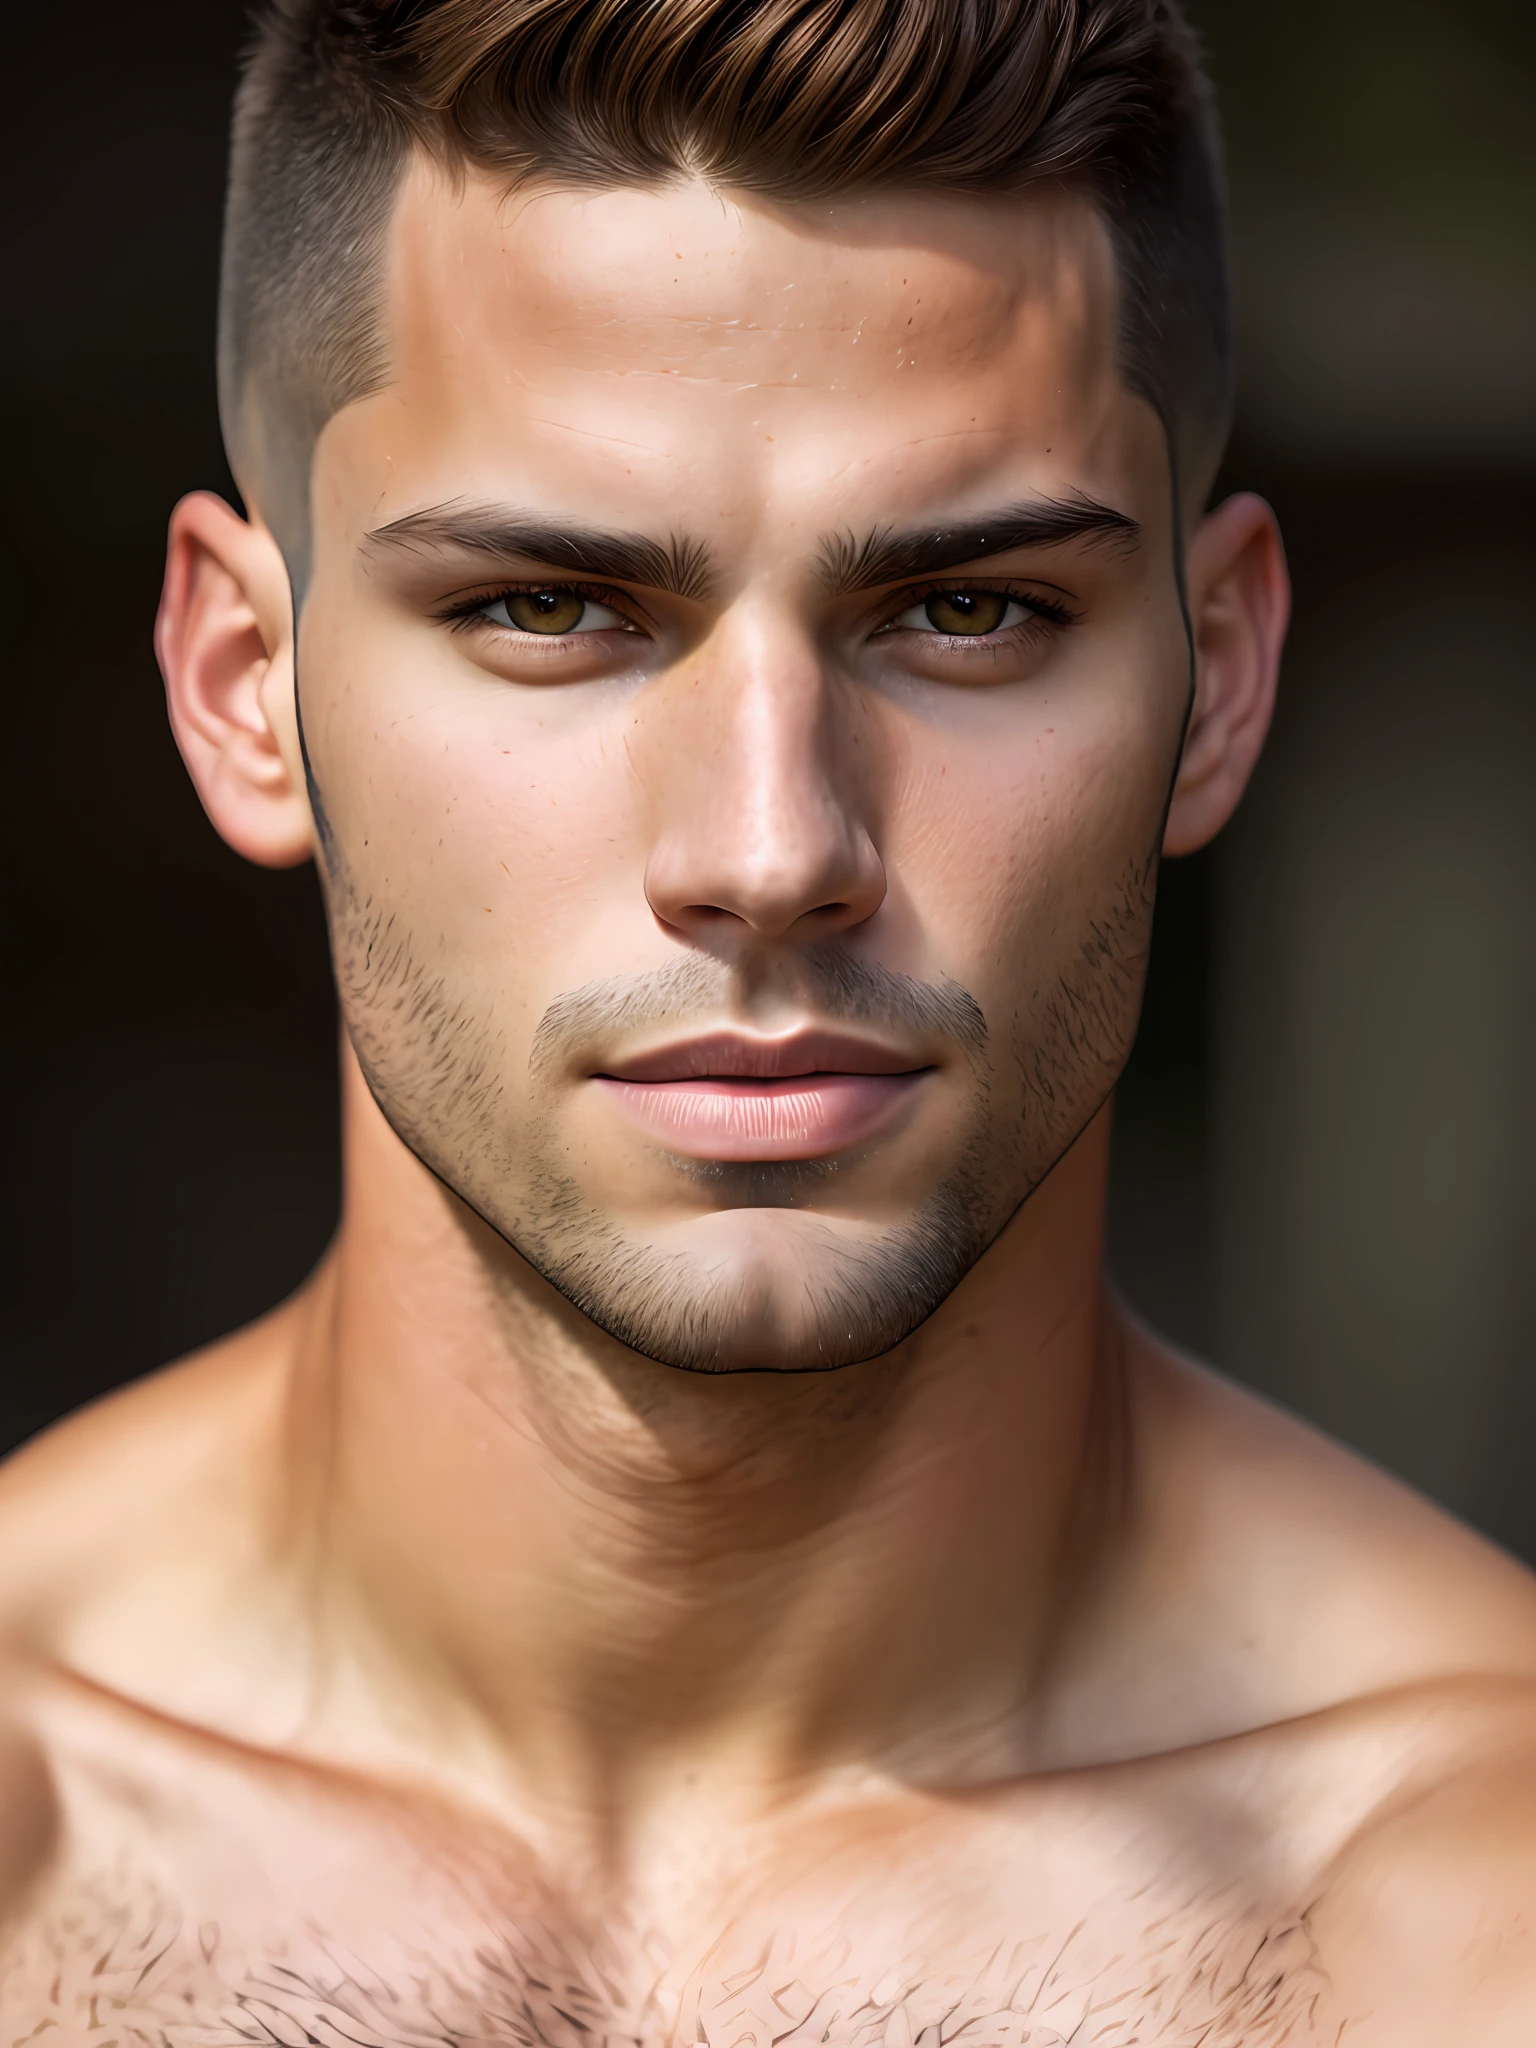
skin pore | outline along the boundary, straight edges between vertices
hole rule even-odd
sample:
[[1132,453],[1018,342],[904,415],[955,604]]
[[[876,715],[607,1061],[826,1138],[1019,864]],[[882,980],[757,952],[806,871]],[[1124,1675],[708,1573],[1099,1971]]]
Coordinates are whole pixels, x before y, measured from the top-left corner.
[[[455,1272],[418,1276],[460,1323],[477,1297],[474,1385],[491,1412],[524,1424],[589,1497],[692,1493],[687,1570],[713,1587],[657,1671],[596,1672],[585,1690],[670,1719],[683,1676],[695,1699],[742,1686],[727,1640],[753,1663],[806,1630],[799,1600],[768,1628],[732,1558],[846,1514],[860,1468],[899,1465],[940,1426],[913,1406],[965,1410],[1018,1471],[1002,1416],[1022,1401],[1035,1508],[962,1546],[1008,1594],[1010,1652],[984,1686],[1018,1693],[1050,1609],[1048,1558],[1080,1485],[1117,1347],[1098,1302],[1096,1223],[1085,1221],[1107,1097],[1135,1026],[1158,844],[1189,707],[1189,643],[1179,605],[1161,429],[1123,389],[1113,354],[1115,281],[1102,230],[1080,204],[1010,208],[1002,253],[994,213],[945,202],[866,202],[842,220],[786,218],[706,192],[502,195],[469,179],[453,199],[423,170],[400,201],[389,299],[396,377],[329,423],[316,456],[315,547],[298,648],[309,770],[327,811],[326,885],[347,1034],[382,1120],[488,1230],[451,1206]],[[793,1144],[782,1159],[711,1157],[624,1114],[613,1083],[657,1051],[727,1033],[768,1048],[834,1030],[887,1053],[900,1093],[851,1144]],[[816,1684],[815,1716],[890,1703],[932,1743],[943,1714],[858,1628]],[[1044,1387],[991,1332],[1021,1318],[1069,1354]],[[576,633],[517,632],[508,605],[539,590],[576,615]],[[990,633],[942,634],[925,611],[930,597],[996,607]],[[1251,503],[1227,520],[1273,586],[1272,528]],[[630,542],[567,540],[553,576],[521,534],[528,522]],[[397,1603],[417,1541],[392,1507],[384,1543]],[[1268,687],[1261,639],[1238,686],[1255,742]],[[974,1649],[954,1643],[945,1689],[976,1714]],[[1021,1204],[1081,1138],[1041,1214]],[[356,1400],[380,1403],[379,1332]],[[520,1456],[513,1552],[531,1541]],[[1029,1282],[1036,1243],[1070,1284]],[[569,1572],[541,1555],[530,1579],[570,1591]],[[1015,1214],[1014,1239],[952,1292]],[[976,524],[969,570],[942,537]],[[828,1365],[854,1368],[822,1386],[781,1382]],[[752,1680],[781,1715],[795,1688]],[[712,1392],[678,1364],[730,1377]],[[828,1597],[824,1558],[803,1597]],[[368,1494],[390,1454],[370,1448]],[[419,1394],[381,1414],[417,1418]]]
[[[344,1014],[371,1091],[417,1155],[605,1331],[664,1363],[722,1370],[837,1366],[888,1352],[931,1314],[1107,1097],[1134,1027],[1161,826],[1188,701],[1188,647],[1174,584],[1156,421],[1126,401],[1111,354],[1113,273],[1082,208],[1025,212],[1004,273],[983,269],[952,206],[898,210],[913,250],[888,246],[877,205],[858,210],[870,245],[850,275],[848,246],[696,188],[661,202],[686,256],[644,244],[655,194],[532,194],[502,209],[502,264],[474,263],[462,237],[483,225],[470,203],[445,243],[432,207],[407,191],[392,289],[399,377],[331,423],[317,470],[368,525],[324,523],[299,658],[335,680],[305,716],[309,761],[329,818],[329,896]],[[774,1040],[826,1021],[863,1027],[909,1081],[869,1137],[795,1159],[691,1162],[617,1126],[627,1092],[599,1082],[665,1044],[729,1026]],[[544,588],[578,630],[552,636],[514,624],[557,549],[522,535],[530,505],[586,580]],[[1059,779],[1093,794],[1060,847],[1032,788]],[[942,634],[927,617],[936,599],[998,613],[992,632]],[[554,1031],[578,989],[609,995],[607,1030]],[[898,298],[882,323],[848,311],[863,268]],[[426,814],[447,826],[428,864],[405,865]],[[372,725],[334,719],[366,674]],[[520,365],[516,397],[488,402],[510,350]],[[944,987],[961,1006],[963,1043],[935,1012]],[[449,272],[476,282],[444,323]],[[1149,502],[1134,513],[1113,503],[1135,478]],[[358,775],[359,743],[391,778]],[[959,561],[945,531],[974,525]]]
[[212,2012],[247,2040],[832,2043],[837,2048],[1328,2041],[1439,2048],[1482,1903],[1448,1912],[1450,1962],[1404,2021],[1342,1875],[1358,1844],[1402,1862],[1392,1829],[1448,1753],[1494,1755],[1526,1708],[1536,1633],[1525,1577],[1378,1476],[1171,1356],[1109,1298],[1100,1272],[1111,1093],[1136,1025],[1158,860],[1205,844],[1241,795],[1269,718],[1288,599],[1275,522],[1256,498],[1175,507],[1162,425],[1121,378],[1109,239],[1080,199],[897,195],[783,209],[714,190],[516,191],[417,161],[403,183],[386,252],[387,382],[328,421],[314,451],[310,577],[290,590],[295,541],[199,493],[176,509],[158,641],[176,734],[210,816],[233,847],[271,865],[319,855],[344,1025],[344,1219],[321,1269],[275,1316],[42,1444],[0,1488],[6,1551],[56,1561],[0,1607],[0,1641],[22,1645],[65,1828],[2,2010],[17,2038],[67,2009],[147,2040]]
[[[409,1695],[437,1672],[431,1711],[520,1797],[573,1780],[626,1830],[678,1769],[736,1805],[832,1756],[915,1745],[921,1771],[1019,1769],[1046,1714],[1038,1678],[1065,1599],[1116,1527],[1125,1341],[1097,1275],[1109,1095],[1135,1028],[1159,844],[1196,846],[1227,816],[1264,732],[1285,609],[1274,522],[1256,499],[1233,500],[1186,537],[1195,698],[1161,424],[1120,378],[1109,240],[1085,203],[899,197],[784,211],[707,190],[518,193],[417,165],[397,204],[386,287],[392,378],[325,426],[313,465],[313,573],[299,614],[300,750],[285,575],[273,540],[202,498],[181,509],[162,641],[179,735],[221,830],[259,859],[300,858],[315,834],[306,787],[324,802],[323,870],[347,1040],[347,1216],[327,1281],[329,1334],[297,1397],[325,1414],[323,1573]],[[707,1077],[720,1041],[755,1055],[809,1046],[783,1079],[734,1078],[759,1111],[657,1107],[645,1062],[681,1049]],[[749,1139],[811,1068],[814,1100],[766,1145]],[[852,1102],[852,1142],[802,1132]]]

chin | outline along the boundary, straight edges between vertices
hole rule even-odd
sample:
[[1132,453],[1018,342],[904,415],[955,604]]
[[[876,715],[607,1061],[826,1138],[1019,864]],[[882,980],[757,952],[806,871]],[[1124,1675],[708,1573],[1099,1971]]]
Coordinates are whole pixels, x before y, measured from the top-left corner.
[[521,1255],[590,1320],[631,1350],[677,1369],[707,1374],[828,1372],[867,1361],[896,1349],[938,1307],[983,1249],[984,1234],[951,1205],[937,1204],[928,1212],[881,1228],[773,1209],[735,1209],[689,1220],[664,1232],[630,1237],[619,1222],[592,1216],[558,1231],[506,1232]]
[[710,1357],[678,1357],[667,1361],[711,1372],[814,1372],[841,1369],[888,1349],[906,1332],[893,1332],[884,1314],[871,1329],[867,1304],[857,1303],[850,1285],[881,1236],[853,1222],[789,1214],[775,1209],[737,1210],[704,1217],[667,1235],[665,1249],[696,1274],[695,1286],[677,1291],[690,1296],[688,1326],[709,1337]]

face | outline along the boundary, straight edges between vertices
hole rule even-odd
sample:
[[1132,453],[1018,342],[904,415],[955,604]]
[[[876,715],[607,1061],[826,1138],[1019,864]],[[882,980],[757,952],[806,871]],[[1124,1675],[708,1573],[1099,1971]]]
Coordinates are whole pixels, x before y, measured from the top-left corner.
[[704,190],[504,193],[473,176],[455,187],[422,167],[408,179],[391,232],[387,313],[393,380],[329,421],[314,457],[315,555],[297,640],[298,686],[344,1017],[364,1072],[390,1124],[439,1177],[601,1328],[654,1359],[699,1370],[830,1368],[892,1349],[942,1302],[1099,1109],[1125,1060],[1139,1002],[1155,863],[1190,699],[1191,653],[1174,576],[1168,463],[1159,424],[1116,373],[1114,274],[1104,231],[1080,203],[906,198],[782,210]]

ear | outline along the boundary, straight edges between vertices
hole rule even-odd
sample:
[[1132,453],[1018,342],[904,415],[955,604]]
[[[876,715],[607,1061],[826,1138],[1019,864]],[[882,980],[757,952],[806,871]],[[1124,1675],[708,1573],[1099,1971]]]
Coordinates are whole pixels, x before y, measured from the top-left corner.
[[229,845],[258,864],[277,867],[301,863],[314,849],[293,702],[292,604],[286,566],[275,541],[265,528],[246,521],[212,493],[199,492],[182,499],[171,518],[164,585],[155,630],[155,646],[166,687],[170,720],[180,750],[209,817]]
[[1247,783],[1269,727],[1290,606],[1289,580],[1279,528],[1269,505],[1250,493],[1227,500],[1203,520],[1190,546],[1187,563],[1188,597],[1194,641],[1195,693],[1165,830],[1164,852],[1171,857],[1191,852],[1209,842],[1229,819]]

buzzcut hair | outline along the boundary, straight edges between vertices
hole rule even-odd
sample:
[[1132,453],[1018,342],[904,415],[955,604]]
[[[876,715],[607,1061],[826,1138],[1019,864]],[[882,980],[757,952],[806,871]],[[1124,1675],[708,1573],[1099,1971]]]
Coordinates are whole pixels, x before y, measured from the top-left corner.
[[1001,196],[1048,184],[1086,194],[1108,228],[1120,284],[1120,362],[1127,386],[1155,406],[1167,433],[1176,489],[1208,488],[1230,424],[1232,360],[1222,175],[1213,105],[1188,26],[1174,0],[265,0],[235,105],[219,323],[220,410],[232,462],[283,548],[300,602],[309,570],[309,480],[315,440],[334,413],[389,381],[383,314],[385,242],[396,191],[414,151],[520,182],[655,189],[687,177],[783,204],[903,190]]

